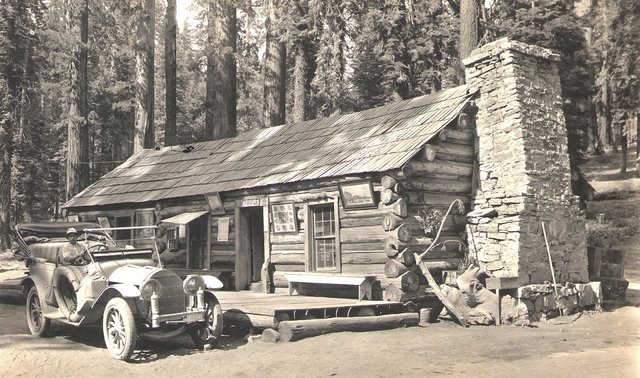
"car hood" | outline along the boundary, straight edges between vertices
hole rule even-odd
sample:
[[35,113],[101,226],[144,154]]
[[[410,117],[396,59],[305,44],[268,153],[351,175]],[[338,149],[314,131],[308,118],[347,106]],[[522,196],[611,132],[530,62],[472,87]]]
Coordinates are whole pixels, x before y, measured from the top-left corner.
[[138,286],[148,279],[152,274],[161,270],[160,268],[148,266],[143,267],[139,266],[130,265],[126,266],[120,267],[113,271],[109,277],[109,283],[123,283],[130,284]]

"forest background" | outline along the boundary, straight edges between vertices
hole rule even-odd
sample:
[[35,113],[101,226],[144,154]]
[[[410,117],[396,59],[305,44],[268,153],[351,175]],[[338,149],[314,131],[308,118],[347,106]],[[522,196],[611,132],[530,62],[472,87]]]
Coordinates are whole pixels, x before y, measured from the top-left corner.
[[640,124],[640,0],[232,0],[193,0],[189,8],[190,21],[177,25],[175,0],[0,0],[0,251],[9,246],[9,225],[24,222],[61,219],[61,204],[141,149],[168,146],[184,149],[194,142],[230,137],[249,130],[371,108],[462,84],[465,80],[460,61],[474,48],[505,36],[559,51],[562,89],[572,165],[610,148],[625,153]]

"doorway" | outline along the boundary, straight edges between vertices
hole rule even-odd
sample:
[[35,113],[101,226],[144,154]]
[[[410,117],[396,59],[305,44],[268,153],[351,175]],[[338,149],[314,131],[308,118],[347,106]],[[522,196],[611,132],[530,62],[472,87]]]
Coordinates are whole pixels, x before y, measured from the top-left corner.
[[209,262],[209,242],[208,238],[209,224],[209,217],[200,216],[187,224],[186,237],[188,243],[187,254],[189,258],[188,265],[188,269],[210,269]]
[[236,220],[237,224],[236,235],[236,290],[244,290],[252,283],[261,281],[261,269],[264,262],[264,234],[263,207],[248,207],[236,209]]

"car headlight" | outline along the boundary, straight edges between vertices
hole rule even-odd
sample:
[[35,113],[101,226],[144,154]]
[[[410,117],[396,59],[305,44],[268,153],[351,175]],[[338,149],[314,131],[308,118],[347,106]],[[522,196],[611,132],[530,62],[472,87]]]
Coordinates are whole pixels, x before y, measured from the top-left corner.
[[201,276],[197,275],[189,275],[184,281],[183,286],[184,292],[189,295],[195,295],[199,289],[205,289],[205,284],[204,280]]
[[149,279],[142,285],[140,289],[141,295],[145,300],[149,301],[154,293],[155,293],[157,297],[161,297],[162,293],[162,286],[160,282],[155,279]]

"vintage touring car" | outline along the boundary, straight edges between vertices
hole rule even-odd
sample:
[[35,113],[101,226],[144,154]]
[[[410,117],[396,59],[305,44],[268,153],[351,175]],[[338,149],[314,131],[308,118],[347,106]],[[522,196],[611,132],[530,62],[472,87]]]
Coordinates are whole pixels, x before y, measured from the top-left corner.
[[[201,349],[214,347],[222,333],[223,321],[221,307],[213,291],[222,288],[222,284],[215,276],[191,275],[183,279],[173,272],[162,268],[162,263],[155,238],[156,227],[103,228],[93,223],[33,223],[16,225],[16,238],[19,248],[15,255],[25,260],[29,273],[20,282],[27,296],[26,311],[29,330],[35,336],[45,337],[52,320],[75,326],[101,325],[106,345],[111,355],[116,359],[127,360],[131,358],[139,337],[156,341],[174,337],[184,332],[189,332],[196,346]],[[76,228],[78,240],[84,251],[81,258],[71,265],[63,264],[62,249],[68,243],[65,237],[69,228]],[[127,235],[126,241],[119,241],[111,235]]]

